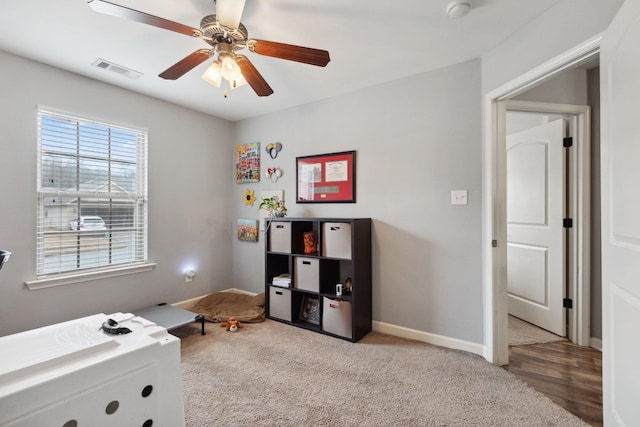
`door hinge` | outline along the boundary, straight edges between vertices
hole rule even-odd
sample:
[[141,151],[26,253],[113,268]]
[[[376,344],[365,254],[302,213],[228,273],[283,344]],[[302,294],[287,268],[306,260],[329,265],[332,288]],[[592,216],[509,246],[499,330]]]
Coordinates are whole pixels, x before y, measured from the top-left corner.
[[491,244],[494,248],[498,246],[498,244],[497,240],[492,240]]
[[563,307],[566,308],[572,309],[573,308],[573,304],[572,299],[568,298],[564,298],[563,301]]
[[566,228],[572,228],[573,224],[572,219],[570,218],[564,218],[563,221],[563,227]]
[[563,140],[563,147],[568,148],[568,147],[572,147],[573,143],[573,137],[564,137]]

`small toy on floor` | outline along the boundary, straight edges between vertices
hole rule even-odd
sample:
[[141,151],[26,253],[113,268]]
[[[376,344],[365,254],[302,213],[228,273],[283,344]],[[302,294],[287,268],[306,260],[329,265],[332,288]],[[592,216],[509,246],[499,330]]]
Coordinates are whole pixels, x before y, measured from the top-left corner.
[[239,320],[238,321],[236,317],[230,317],[226,322],[221,324],[220,326],[222,327],[226,327],[226,331],[229,331],[234,332],[243,327],[243,326]]

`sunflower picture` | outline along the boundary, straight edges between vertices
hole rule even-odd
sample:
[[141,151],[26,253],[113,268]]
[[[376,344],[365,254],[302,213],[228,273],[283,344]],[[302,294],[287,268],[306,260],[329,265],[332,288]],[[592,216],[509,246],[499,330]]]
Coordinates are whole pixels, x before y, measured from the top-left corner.
[[256,197],[254,195],[254,190],[251,190],[247,189],[243,197],[246,206],[253,206],[254,202],[256,201]]

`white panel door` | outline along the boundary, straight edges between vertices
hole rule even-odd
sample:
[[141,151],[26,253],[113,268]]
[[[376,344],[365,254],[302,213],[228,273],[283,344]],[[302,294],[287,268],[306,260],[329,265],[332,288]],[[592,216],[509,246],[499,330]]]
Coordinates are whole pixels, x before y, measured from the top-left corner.
[[564,208],[564,166],[563,139],[565,126],[562,118],[548,123],[507,136],[507,261],[508,307],[509,313],[561,336],[565,336],[565,312],[563,305],[565,286],[564,259],[564,230],[562,224]]
[[626,0],[605,34],[601,47],[601,122],[602,246],[603,387],[604,425],[637,426],[640,422],[640,171],[640,124],[638,103],[640,99],[640,0]]

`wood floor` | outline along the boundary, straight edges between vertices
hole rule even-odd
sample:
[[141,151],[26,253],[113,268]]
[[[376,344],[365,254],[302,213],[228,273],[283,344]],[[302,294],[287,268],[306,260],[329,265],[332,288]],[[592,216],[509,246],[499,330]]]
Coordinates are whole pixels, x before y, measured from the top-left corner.
[[579,346],[568,341],[560,341],[551,343],[514,346],[509,347],[509,365],[503,367],[526,382],[535,389],[546,395],[553,401],[593,426],[603,426],[602,403],[602,356],[600,351],[587,347]]

